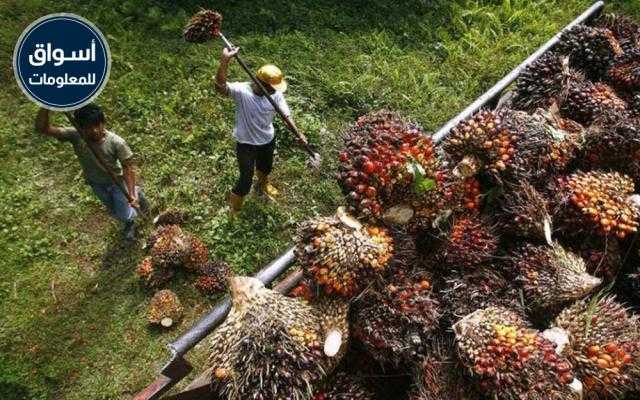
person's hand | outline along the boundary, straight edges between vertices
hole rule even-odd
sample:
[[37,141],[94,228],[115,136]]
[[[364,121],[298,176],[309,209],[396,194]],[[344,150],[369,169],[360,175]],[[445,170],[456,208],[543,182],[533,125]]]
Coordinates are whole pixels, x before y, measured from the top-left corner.
[[228,61],[235,56],[239,52],[240,48],[238,47],[234,47],[230,49],[226,47],[222,49],[222,54],[221,58],[225,61],[229,62]]

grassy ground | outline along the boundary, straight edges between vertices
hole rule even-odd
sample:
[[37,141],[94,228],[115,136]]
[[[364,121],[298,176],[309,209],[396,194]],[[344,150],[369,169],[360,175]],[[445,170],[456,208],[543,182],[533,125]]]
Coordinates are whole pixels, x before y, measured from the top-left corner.
[[[310,215],[330,213],[340,202],[340,193],[332,178],[340,131],[361,113],[380,107],[396,108],[431,130],[441,125],[591,3],[587,0],[399,1],[278,0],[260,3],[243,1],[221,3],[226,33],[244,49],[244,56],[254,67],[269,60],[281,66],[290,80],[289,99],[296,121],[323,153],[326,161],[320,175],[305,169],[303,153],[295,148],[281,125],[275,178],[282,194],[279,208],[250,201],[240,219],[231,223],[221,209],[226,194],[236,175],[232,143],[232,104],[213,95],[212,82],[221,44],[187,45],[180,38],[181,27],[191,13],[206,2],[136,1],[96,0],[88,1],[2,0],[0,8],[0,136],[0,399],[126,399],[150,381],[167,356],[165,345],[188,327],[216,301],[199,296],[187,276],[178,276],[170,285],[181,297],[186,309],[186,321],[167,334],[147,327],[144,316],[150,293],[140,288],[132,270],[143,254],[138,246],[126,247],[120,242],[118,227],[107,217],[82,181],[71,147],[41,138],[33,132],[34,105],[26,101],[14,82],[10,61],[16,37],[33,19],[51,12],[74,12],[93,20],[107,36],[113,53],[112,79],[98,101],[107,110],[110,127],[127,139],[137,154],[147,194],[155,207],[177,206],[193,215],[188,229],[202,236],[216,257],[226,259],[238,273],[253,271],[288,246],[295,223]],[[621,0],[608,7],[640,17],[640,5]],[[233,79],[245,79],[236,65],[231,72]],[[203,347],[194,354],[197,361],[203,359]]]

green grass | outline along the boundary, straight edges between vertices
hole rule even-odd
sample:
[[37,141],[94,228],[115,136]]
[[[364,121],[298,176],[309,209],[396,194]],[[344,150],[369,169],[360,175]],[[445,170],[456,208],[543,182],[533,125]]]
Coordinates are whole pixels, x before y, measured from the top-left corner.
[[[305,157],[279,124],[279,144],[274,179],[282,194],[279,208],[249,201],[240,219],[231,223],[221,210],[225,196],[237,176],[231,132],[233,105],[214,94],[212,84],[221,44],[187,45],[180,39],[181,28],[189,15],[206,2],[137,1],[5,0],[0,3],[0,83],[0,229],[0,399],[126,399],[149,383],[168,356],[164,347],[211,307],[215,300],[202,297],[193,289],[190,276],[178,276],[170,285],[180,296],[186,308],[186,321],[167,334],[148,328],[144,317],[150,293],[140,288],[133,271],[143,251],[120,246],[118,227],[107,217],[82,181],[71,147],[38,136],[32,129],[36,107],[25,99],[14,82],[10,61],[16,37],[33,19],[51,12],[74,12],[91,19],[107,36],[114,56],[111,80],[98,101],[107,110],[110,127],[127,139],[137,154],[147,194],[155,207],[179,207],[193,216],[187,228],[204,238],[215,256],[226,259],[238,273],[250,273],[290,245],[295,223],[311,215],[330,213],[340,202],[340,192],[332,177],[342,129],[363,112],[382,107],[397,109],[432,131],[474,99],[585,8],[591,1],[506,0],[502,1],[352,1],[322,0],[218,3],[225,17],[224,29],[253,67],[269,61],[282,67],[291,83],[288,96],[296,121],[323,153],[325,160],[323,171],[317,175],[305,168]],[[609,6],[640,18],[640,5],[621,0]],[[201,345],[190,358],[201,363],[207,349]],[[231,69],[232,79],[245,79],[236,64]]]

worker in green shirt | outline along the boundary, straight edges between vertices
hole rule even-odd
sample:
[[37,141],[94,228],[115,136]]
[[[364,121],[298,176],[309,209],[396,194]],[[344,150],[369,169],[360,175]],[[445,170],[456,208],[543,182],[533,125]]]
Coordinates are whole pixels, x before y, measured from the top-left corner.
[[[72,127],[58,127],[50,125],[49,110],[43,108],[38,111],[35,124],[36,130],[44,135],[55,138],[62,142],[71,143],[84,173],[85,180],[113,217],[122,222],[124,229],[124,235],[127,240],[135,240],[135,218],[137,214],[135,207],[139,207],[143,212],[149,208],[141,188],[136,185],[136,175],[132,152],[123,138],[105,128],[106,117],[100,107],[94,104],[90,104],[75,111],[74,118],[79,131]],[[113,181],[103,165],[108,168],[119,181],[118,185],[128,191],[133,201],[132,205],[123,192]],[[101,163],[96,158],[88,145],[97,153]]]

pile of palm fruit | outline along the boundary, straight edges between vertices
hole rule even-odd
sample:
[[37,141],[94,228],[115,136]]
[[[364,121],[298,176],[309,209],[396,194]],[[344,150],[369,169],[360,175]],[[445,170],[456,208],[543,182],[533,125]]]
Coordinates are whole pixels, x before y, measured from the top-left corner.
[[179,270],[183,270],[188,273],[197,275],[194,287],[204,295],[212,295],[219,294],[225,291],[227,278],[231,275],[231,268],[223,261],[209,259],[209,249],[199,238],[192,234],[184,232],[180,225],[185,221],[185,217],[179,210],[169,209],[158,215],[154,221],[156,228],[149,237],[144,247],[148,252],[148,256],[142,259],[135,271],[142,286],[147,289],[157,290],[150,302],[147,311],[147,318],[150,324],[163,326],[167,328],[172,326],[181,319],[183,308],[177,295],[169,289],[158,290],[168,284]]
[[604,15],[589,25],[580,25],[564,33],[559,44],[523,71],[506,101],[501,101],[499,109],[484,109],[458,124],[441,143],[434,144],[417,125],[386,109],[363,116],[344,134],[345,146],[339,157],[338,181],[347,202],[333,217],[320,217],[301,223],[296,240],[296,257],[304,276],[300,284],[284,296],[258,286],[236,290],[231,316],[212,337],[211,376],[214,389],[223,399],[288,399],[535,400],[640,398],[640,244],[635,240],[640,219],[640,196],[635,194],[640,178],[640,26],[625,16]]

